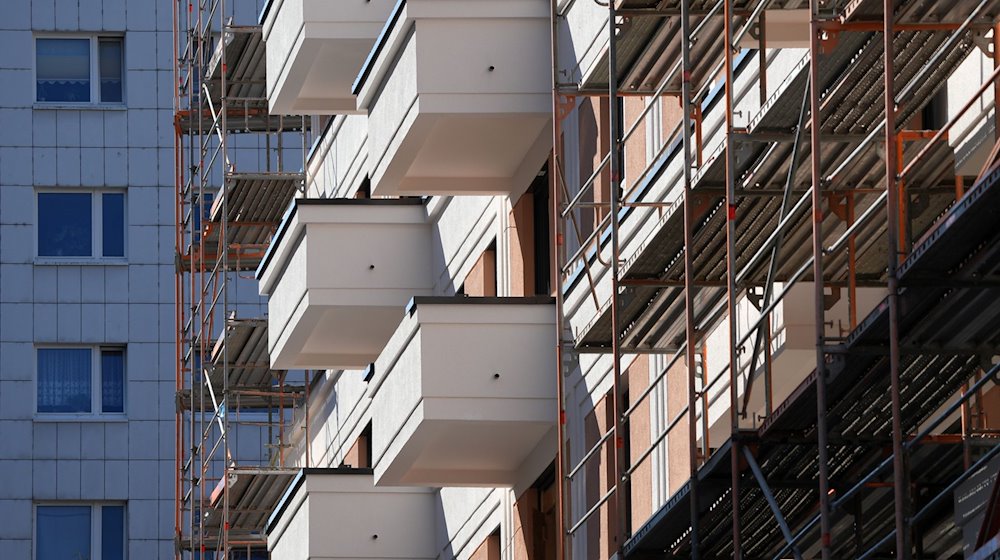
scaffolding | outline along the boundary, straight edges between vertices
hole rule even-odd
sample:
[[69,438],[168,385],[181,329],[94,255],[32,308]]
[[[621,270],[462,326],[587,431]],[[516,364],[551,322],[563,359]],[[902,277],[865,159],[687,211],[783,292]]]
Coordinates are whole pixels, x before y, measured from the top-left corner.
[[[1000,318],[999,141],[977,177],[958,177],[948,135],[962,117],[980,123],[995,118],[995,103],[981,103],[984,94],[997,92],[1000,3],[995,0],[616,0],[606,3],[605,48],[590,68],[568,68],[559,51],[573,2],[552,1],[553,133],[552,216],[557,228],[554,249],[561,281],[556,291],[560,412],[558,457],[560,558],[576,557],[573,544],[604,511],[612,550],[620,558],[944,558],[962,554],[963,537],[951,518],[953,491],[986,466],[997,465],[999,434],[982,423],[983,392],[999,382]],[[772,395],[772,314],[798,283],[813,283],[815,359],[809,375],[780,403]],[[582,353],[610,355],[612,384],[609,427],[582,448],[569,446],[567,414],[573,414],[570,374]],[[686,459],[687,480],[642,526],[632,526],[628,515],[631,478],[671,436],[686,439]],[[607,150],[588,178],[572,179],[562,123],[586,97],[607,100]],[[970,51],[986,49],[997,69],[945,125],[926,130],[920,114]],[[784,10],[808,10],[807,51],[783,83],[768,83],[767,16]],[[636,411],[667,383],[667,374],[676,364],[686,372],[686,400],[645,443],[628,437]],[[645,128],[663,98],[678,100],[681,121],[658,142],[644,172],[623,182],[626,144]],[[624,372],[628,355],[660,355],[666,364],[641,391],[629,391]],[[756,114],[737,127],[735,108],[740,71],[759,69]],[[724,368],[712,377],[704,367],[707,333],[723,327],[729,336]],[[999,558],[996,535],[1000,520],[995,503],[975,543],[981,558]],[[567,297],[577,293],[597,308],[595,318],[576,333],[569,330]],[[824,314],[844,290],[851,314],[842,337],[827,334]],[[713,399],[728,400],[728,438],[711,442],[708,417]],[[609,482],[595,497],[579,491],[586,474],[601,459],[608,462]],[[857,290],[865,285],[885,288],[888,296],[867,316],[858,316]],[[722,142],[708,150],[702,134],[709,111],[717,115]],[[740,298],[749,298],[757,312],[745,325],[736,320]],[[752,392],[763,391],[764,416],[747,418]],[[622,99],[643,99],[634,122],[623,119]],[[673,162],[678,188],[657,193]]]
[[256,292],[254,273],[269,248],[270,241],[293,197],[304,187],[303,163],[309,126],[305,118],[269,114],[266,97],[264,44],[260,25],[234,25],[234,5],[226,0],[174,1],[175,96],[176,234],[176,356],[175,529],[177,558],[267,558],[265,521],[298,470],[291,467],[285,454],[291,443],[290,422],[308,392],[306,373],[273,370],[267,348],[267,321]]

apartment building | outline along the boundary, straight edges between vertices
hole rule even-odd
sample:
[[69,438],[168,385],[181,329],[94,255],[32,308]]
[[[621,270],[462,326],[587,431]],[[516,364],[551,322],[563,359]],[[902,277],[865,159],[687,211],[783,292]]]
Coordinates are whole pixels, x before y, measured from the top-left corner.
[[[174,3],[138,0],[56,1],[16,0],[4,3],[1,29],[3,89],[0,100],[0,303],[0,559],[83,558],[168,558],[175,554],[176,410],[176,302],[175,78]],[[245,457],[261,454],[256,428],[246,427]],[[236,300],[248,305],[261,304],[256,289],[243,289]],[[253,22],[260,7],[247,6],[243,17]],[[249,143],[255,158],[259,158],[259,146]]]
[[[379,0],[333,4],[316,0],[272,0],[248,24],[219,14],[223,1],[178,8],[178,310],[177,555],[285,559],[330,558],[911,558],[994,557],[998,554],[997,329],[996,142],[994,40],[1000,2],[897,1],[887,18],[881,2],[711,1]],[[262,453],[240,452],[243,427],[258,427]],[[249,286],[266,298],[266,309],[236,303]],[[299,159],[275,155],[300,144]]]
[[84,2],[15,0],[4,3],[0,23],[2,93],[0,104],[0,321],[0,558],[165,558],[173,553],[174,313],[174,195],[171,7],[167,3],[117,0]]

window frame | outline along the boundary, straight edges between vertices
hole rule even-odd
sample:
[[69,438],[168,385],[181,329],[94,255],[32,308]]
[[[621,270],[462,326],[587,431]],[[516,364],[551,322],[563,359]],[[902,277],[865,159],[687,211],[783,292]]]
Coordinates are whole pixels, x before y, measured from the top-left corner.
[[[128,406],[128,352],[125,344],[67,344],[34,344],[33,374],[32,378],[34,419],[49,420],[70,420],[74,421],[95,419],[103,421],[112,420],[127,420]],[[38,384],[39,380],[38,361],[38,351],[48,349],[85,349],[90,350],[91,378],[90,412],[43,412],[38,410]],[[122,355],[122,412],[103,412],[103,367],[102,360],[104,351],[120,351]]]
[[90,507],[90,524],[91,558],[103,558],[103,530],[101,508],[107,506],[123,508],[122,528],[123,546],[123,559],[128,559],[128,509],[127,502],[110,500],[100,501],[78,501],[54,500],[50,501],[37,501],[32,503],[32,523],[31,560],[40,560],[38,556],[38,507]]
[[[125,53],[126,47],[124,34],[104,33],[78,33],[74,32],[60,33],[47,33],[33,33],[32,40],[32,75],[33,101],[34,105],[40,108],[68,107],[75,108],[125,108],[127,99]],[[48,39],[88,39],[90,56],[89,65],[90,91],[90,100],[85,102],[63,101],[42,101],[38,99],[38,41]],[[100,43],[102,39],[116,39],[121,41],[122,58],[121,63],[121,79],[122,101],[118,102],[106,102],[101,100],[100,73]]]
[[[36,264],[127,264],[129,243],[128,188],[74,188],[40,187],[34,189],[34,256]],[[40,206],[39,199],[41,194],[91,194],[91,254],[87,256],[69,256],[41,255],[39,245],[40,225]],[[122,234],[123,256],[104,256],[104,209],[103,194],[122,194],[123,229]]]

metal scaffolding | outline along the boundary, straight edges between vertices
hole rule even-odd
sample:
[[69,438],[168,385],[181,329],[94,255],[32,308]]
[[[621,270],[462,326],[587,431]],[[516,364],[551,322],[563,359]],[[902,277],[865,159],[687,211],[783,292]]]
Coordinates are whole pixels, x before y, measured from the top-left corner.
[[[553,133],[552,215],[556,223],[559,399],[560,558],[575,557],[572,546],[604,512],[612,552],[620,557],[761,558],[944,558],[962,554],[963,538],[951,518],[953,490],[1000,454],[997,435],[972,421],[987,389],[1000,381],[1000,230],[996,227],[1000,197],[997,143],[977,177],[958,176],[948,134],[963,116],[982,122],[995,118],[995,104],[981,101],[997,88],[998,69],[948,123],[933,130],[923,124],[921,113],[972,49],[986,49],[997,68],[998,0],[616,0],[608,1],[604,52],[589,69],[568,68],[559,51],[574,2],[552,1]],[[773,402],[771,315],[798,282],[812,282],[815,321],[813,370],[783,402]],[[612,419],[595,440],[570,446],[567,416],[575,413],[570,375],[582,354],[610,354]],[[642,526],[633,525],[628,512],[631,478],[672,435],[686,440],[687,456],[668,459],[688,468],[690,477]],[[585,97],[608,101],[602,132],[609,147],[589,177],[569,173],[564,122]],[[808,51],[781,84],[769,83],[766,17],[777,10],[809,10]],[[645,443],[629,437],[635,411],[661,389],[675,364],[686,371],[686,403]],[[623,182],[626,144],[658,114],[655,108],[666,97],[679,103],[679,123],[657,143],[643,173]],[[641,391],[628,391],[628,355],[661,355],[666,364]],[[757,69],[757,114],[736,124],[738,78]],[[710,378],[706,366],[706,334],[727,324],[728,350],[722,370]],[[709,441],[709,406],[724,387],[730,430],[725,442]],[[826,332],[826,310],[846,290],[851,319],[842,337]],[[571,333],[567,297],[578,293],[597,308],[595,320]],[[861,286],[885,288],[888,296],[866,317],[858,315],[857,291]],[[579,490],[601,459],[608,461],[609,480],[595,497]],[[724,140],[715,149],[705,149],[702,124],[713,111]],[[667,180],[669,163],[679,161],[678,196],[657,195],[653,185]],[[740,299],[751,300],[759,315],[745,324],[735,321]],[[752,391],[764,391],[764,416],[747,417]],[[634,123],[623,119],[623,98],[644,100]],[[998,548],[984,525],[976,546]],[[635,225],[643,214],[657,213],[652,230]]]
[[[175,529],[177,558],[266,558],[266,536],[263,531],[268,515],[297,471],[286,465],[286,451],[290,444],[290,423],[307,390],[305,373],[272,370],[267,349],[267,321],[252,278],[291,199],[303,188],[302,166],[308,130],[306,118],[270,115],[265,94],[264,46],[260,26],[233,25],[233,5],[224,0],[175,0],[174,25],[175,70],[176,259],[176,358]],[[240,445],[240,438],[249,439],[251,445]]]

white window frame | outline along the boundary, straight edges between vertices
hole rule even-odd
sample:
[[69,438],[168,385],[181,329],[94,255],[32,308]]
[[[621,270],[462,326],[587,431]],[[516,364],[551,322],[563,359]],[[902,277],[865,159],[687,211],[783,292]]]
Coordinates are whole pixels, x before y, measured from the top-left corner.
[[31,560],[38,560],[38,517],[37,510],[39,506],[45,507],[52,506],[71,506],[76,507],[87,506],[91,507],[91,558],[102,558],[103,533],[101,522],[100,508],[104,506],[120,506],[124,508],[122,533],[123,537],[123,552],[124,558],[128,559],[128,511],[127,502],[121,501],[67,501],[41,501],[32,503],[32,545]]
[[[34,104],[41,108],[56,108],[62,106],[76,108],[122,108],[126,107],[127,93],[126,89],[125,38],[123,34],[103,33],[42,33],[32,35],[32,83]],[[89,39],[90,45],[90,100],[86,102],[54,101],[38,101],[37,84],[37,72],[38,58],[37,45],[39,39]],[[120,39],[122,44],[122,102],[105,102],[100,100],[100,76],[99,43],[101,39]]]
[[[85,345],[61,344],[36,344],[34,348],[32,385],[33,411],[36,419],[81,421],[82,420],[127,420],[128,404],[128,353],[125,345],[107,344]],[[91,412],[38,412],[38,351],[44,349],[89,349],[91,353]],[[102,384],[103,376],[101,355],[104,350],[113,351],[121,351],[123,355],[123,412],[102,412]]]
[[[34,233],[33,237],[35,264],[127,264],[128,258],[129,237],[128,193],[126,188],[65,188],[46,187],[35,189],[34,200]],[[91,217],[92,221],[91,256],[52,256],[40,255],[38,242],[40,222],[39,217],[39,195],[44,193],[91,194]],[[103,256],[103,194],[122,194],[124,218],[123,231],[123,256]]]

